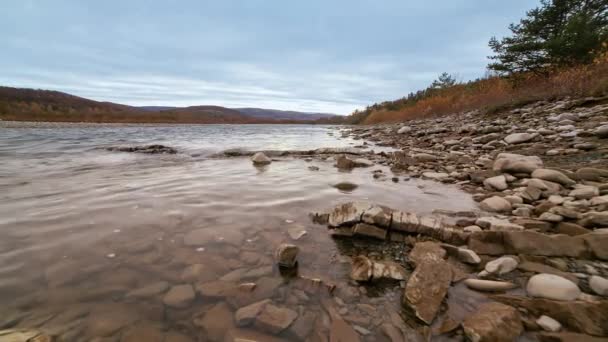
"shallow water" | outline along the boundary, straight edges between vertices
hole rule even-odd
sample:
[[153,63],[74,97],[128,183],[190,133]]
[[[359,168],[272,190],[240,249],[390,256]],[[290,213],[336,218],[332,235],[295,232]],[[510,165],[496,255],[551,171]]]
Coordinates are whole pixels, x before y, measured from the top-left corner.
[[[109,336],[112,341],[145,331],[160,331],[166,336],[179,333],[202,341],[218,339],[226,331],[238,332],[230,321],[236,307],[270,297],[277,306],[294,309],[313,331],[307,336],[328,334],[328,313],[335,309],[369,341],[384,341],[379,326],[389,318],[401,314],[399,282],[369,289],[349,282],[350,255],[366,252],[375,258],[400,256],[402,246],[331,240],[325,227],[311,223],[308,214],[346,201],[365,200],[427,215],[434,209],[469,210],[476,207],[470,197],[455,187],[419,180],[391,182],[389,178],[376,180],[370,171],[379,169],[391,176],[389,168],[380,166],[339,173],[331,160],[284,157],[263,168],[255,168],[247,158],[211,158],[212,154],[231,148],[251,150],[308,150],[321,147],[346,147],[361,143],[340,137],[337,127],[296,125],[123,126],[107,125],[63,125],[59,127],[0,128],[0,318],[0,328],[11,326],[37,328],[62,335],[65,339],[87,341],[96,336]],[[166,280],[171,286],[189,283],[196,286],[223,280],[227,286],[248,282],[259,284],[244,300],[238,296],[200,296],[183,308],[164,307],[162,292],[142,299],[128,296],[129,291]],[[300,246],[298,276],[281,274],[274,266],[273,251],[283,241]],[[100,146],[154,144],[173,146],[181,152],[176,155],[147,155],[104,151]],[[319,278],[338,287],[330,301],[308,278]],[[360,186],[350,193],[341,192],[330,185],[346,181]],[[299,339],[291,327],[277,336],[290,340]],[[195,264],[202,265],[197,275],[185,275],[184,270]],[[288,232],[307,231],[303,237],[293,241]],[[411,329],[416,326],[403,315]],[[314,164],[320,171],[308,170]]]

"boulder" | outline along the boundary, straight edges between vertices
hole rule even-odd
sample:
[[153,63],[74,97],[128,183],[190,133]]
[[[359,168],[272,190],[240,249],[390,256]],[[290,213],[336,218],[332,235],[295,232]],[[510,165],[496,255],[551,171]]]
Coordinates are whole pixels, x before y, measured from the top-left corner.
[[510,231],[508,232],[503,232],[503,241],[505,249],[509,254],[519,254],[549,256],[564,256],[578,258],[586,258],[589,253],[583,236],[577,236],[573,237],[565,235],[547,235],[531,231]]
[[391,223],[392,215],[392,210],[388,208],[375,205],[365,211],[362,216],[362,221],[369,224],[384,228],[389,228]]
[[524,133],[514,133],[505,137],[504,140],[509,144],[515,144],[524,143],[532,140],[538,136],[538,134]]
[[532,172],[531,177],[552,182],[560,184],[564,186],[571,186],[577,183],[561,172],[555,170],[547,169],[537,169]]
[[480,209],[490,212],[509,212],[512,210],[512,206],[510,202],[501,197],[497,196],[493,196],[484,200],[480,203]]
[[412,308],[418,318],[427,324],[431,324],[439,311],[442,302],[450,285],[452,277],[452,271],[449,265],[443,260],[428,260],[419,264],[408,280],[404,293],[404,304]]
[[523,327],[519,313],[515,308],[500,303],[490,302],[491,303],[482,304],[475,313],[465,319],[462,323],[465,335],[472,341],[479,342],[511,342],[517,340],[518,336],[523,332]]
[[476,279],[466,279],[464,282],[466,286],[474,290],[491,292],[506,291],[518,287],[514,284],[509,282],[499,281],[486,280]]
[[297,262],[297,256],[299,252],[299,248],[297,246],[290,244],[281,244],[277,249],[275,253],[275,258],[279,266],[282,267],[291,268],[295,266]]
[[265,305],[266,305],[272,302],[268,299],[263,300],[238,309],[235,314],[235,318],[234,319],[237,326],[241,327],[253,324],[256,318],[262,311]]
[[599,169],[595,168],[582,168],[577,170],[575,174],[577,179],[582,180],[598,182],[601,182],[604,178],[608,178],[608,170]]
[[527,292],[529,296],[556,300],[571,301],[576,299],[580,296],[581,292],[578,286],[568,279],[556,275],[548,274],[539,274],[530,278],[526,287]]
[[535,170],[543,167],[543,162],[539,157],[535,156],[525,156],[516,154],[506,153],[500,153],[497,157],[492,168],[497,171],[508,173],[526,173],[530,174]]
[[476,253],[486,255],[503,255],[506,253],[504,243],[504,235],[502,231],[483,231],[477,232],[471,234],[469,238],[468,245],[469,249],[474,250]]
[[391,230],[407,233],[417,233],[419,225],[420,225],[420,221],[417,215],[413,213],[394,211],[392,215]]
[[599,196],[599,190],[598,188],[594,186],[582,185],[578,185],[569,194],[570,197],[573,197],[580,200],[581,199],[590,199],[594,197]]
[[267,165],[271,163],[272,161],[271,159],[262,152],[256,152],[251,158],[252,161],[254,165]]
[[221,302],[216,304],[204,313],[203,317],[198,317],[194,319],[194,324],[203,328],[204,332],[203,335],[210,341],[224,341],[224,338],[228,331],[235,328],[234,320],[234,316],[227,303]]

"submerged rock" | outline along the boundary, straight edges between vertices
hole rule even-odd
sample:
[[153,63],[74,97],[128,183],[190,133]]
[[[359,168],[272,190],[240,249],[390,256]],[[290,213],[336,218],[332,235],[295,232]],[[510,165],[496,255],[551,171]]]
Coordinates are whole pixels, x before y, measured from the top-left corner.
[[195,292],[190,284],[180,285],[174,286],[167,292],[163,298],[163,303],[168,306],[176,308],[185,308],[191,304],[195,297]]
[[177,150],[171,147],[166,146],[157,144],[152,145],[130,146],[122,146],[108,147],[105,149],[109,151],[126,152],[134,153],[153,154],[176,154]]
[[281,244],[277,249],[275,253],[275,257],[277,262],[280,267],[291,268],[295,266],[297,262],[297,256],[299,252],[299,248],[297,246],[290,244]]
[[348,182],[343,182],[335,184],[334,183],[333,187],[339,190],[349,192],[354,191],[357,187],[358,189],[358,185]]
[[273,161],[262,152],[258,152],[254,154],[251,159],[254,165],[266,165],[271,163]]
[[350,275],[351,279],[358,281],[367,281],[371,280],[373,273],[373,262],[365,256],[358,256],[353,258],[352,262],[351,271]]

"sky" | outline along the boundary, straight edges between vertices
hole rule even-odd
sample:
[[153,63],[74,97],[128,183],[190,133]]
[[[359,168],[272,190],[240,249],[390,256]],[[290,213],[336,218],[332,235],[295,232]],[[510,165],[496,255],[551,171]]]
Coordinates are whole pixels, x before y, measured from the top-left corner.
[[57,90],[100,101],[109,101],[132,105],[164,105],[168,106],[217,105],[229,107],[253,107],[346,114],[374,103],[399,98],[428,85],[442,72],[447,71],[463,81],[483,76],[491,52],[487,44],[491,37],[508,35],[508,25],[524,16],[526,11],[538,5],[538,0],[310,0],[302,1],[268,0],[1,0],[0,5],[0,85],[18,87]]

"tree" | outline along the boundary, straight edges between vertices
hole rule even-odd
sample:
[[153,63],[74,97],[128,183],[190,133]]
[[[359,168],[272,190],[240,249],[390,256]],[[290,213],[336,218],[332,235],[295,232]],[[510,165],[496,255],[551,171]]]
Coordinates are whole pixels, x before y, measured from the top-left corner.
[[444,89],[452,86],[456,84],[456,81],[454,77],[446,72],[444,72],[440,75],[439,75],[438,79],[433,81],[430,87],[432,89]]
[[542,72],[551,67],[565,66],[592,62],[595,53],[601,49],[602,43],[608,40],[608,0],[541,0],[541,6],[527,12],[526,17],[517,24],[512,24],[508,27],[513,34],[500,40],[495,37],[491,38],[489,45],[496,55],[488,57],[495,62],[489,64],[488,68],[500,74],[507,74],[530,71]]

